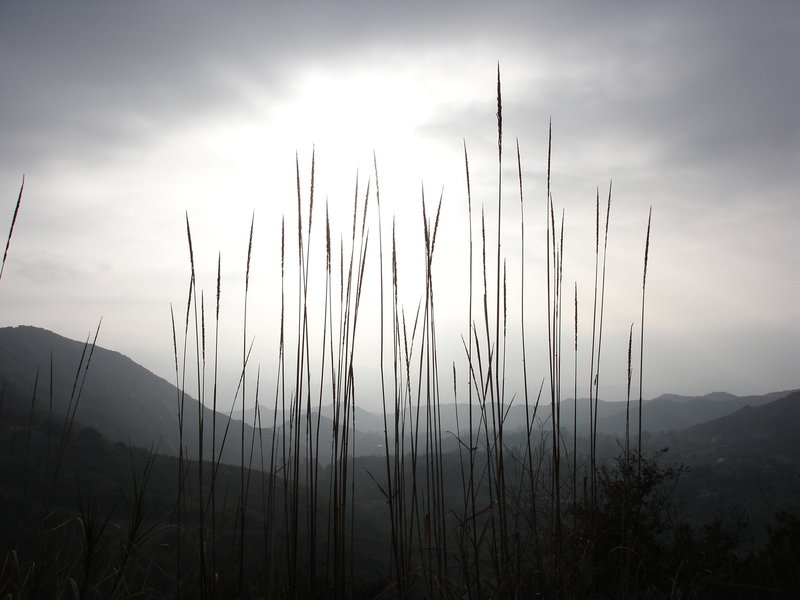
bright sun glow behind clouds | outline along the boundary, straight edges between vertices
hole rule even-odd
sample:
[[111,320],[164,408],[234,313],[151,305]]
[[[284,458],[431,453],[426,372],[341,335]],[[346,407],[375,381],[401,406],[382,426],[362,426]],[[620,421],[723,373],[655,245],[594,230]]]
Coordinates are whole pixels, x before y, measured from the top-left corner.
[[309,69],[298,77],[291,97],[273,109],[273,114],[280,136],[286,139],[317,140],[321,143],[335,144],[342,156],[356,156],[366,148],[388,145],[406,147],[412,142],[420,122],[425,119],[430,109],[430,100],[421,92],[418,79],[407,69],[389,72],[372,67],[354,67],[349,69],[317,67]]
[[[294,270],[297,199],[294,152],[298,154],[303,211],[308,209],[312,148],[315,153],[315,250],[318,261],[323,256],[325,203],[329,204],[334,245],[342,235],[348,244],[357,175],[361,205],[369,182],[372,187],[369,226],[373,232],[368,277],[375,278],[378,240],[375,208],[373,150],[378,161],[386,255],[390,255],[391,220],[397,219],[398,252],[406,299],[412,312],[423,291],[421,193],[424,184],[429,211],[433,211],[442,189],[446,188],[443,212],[463,216],[465,183],[461,138],[450,145],[435,138],[426,128],[443,111],[442,103],[475,102],[470,91],[487,107],[485,123],[492,127],[494,119],[492,97],[473,83],[472,90],[450,83],[444,70],[422,73],[406,62],[393,70],[367,64],[337,65],[336,69],[315,65],[294,73],[277,101],[267,87],[249,89],[246,102],[237,104],[238,109],[195,120],[159,139],[135,170],[158,174],[159,185],[143,193],[131,218],[137,219],[150,208],[159,214],[160,226],[170,228],[161,238],[171,240],[171,247],[162,249],[162,259],[154,270],[174,272],[169,299],[178,307],[183,294],[188,266],[182,211],[187,211],[191,224],[199,286],[211,297],[218,251],[222,255],[223,287],[223,320],[236,333],[240,326],[247,234],[252,214],[255,220],[253,267],[250,326],[257,340],[254,352],[260,365],[272,365],[271,344],[279,312],[280,223],[286,219],[288,271]],[[371,294],[362,312],[368,315],[376,310],[375,294]],[[229,334],[222,328],[235,353],[241,333]],[[317,265],[311,286],[320,285],[321,265]],[[462,243],[449,250],[463,255],[466,246]],[[449,273],[444,268],[439,280],[446,283]],[[465,229],[455,229],[463,243]],[[441,243],[440,256],[449,245]]]
[[[407,60],[388,66],[365,60],[335,65],[316,63],[297,71],[283,86],[278,99],[267,86],[249,88],[244,108],[194,123],[157,152],[155,161],[161,161],[174,185],[163,193],[165,202],[188,209],[194,227],[206,228],[211,244],[229,256],[240,254],[241,238],[253,210],[258,227],[274,240],[281,215],[292,221],[296,211],[295,156],[297,152],[304,202],[310,185],[311,153],[315,152],[315,190],[318,211],[329,202],[334,231],[348,230],[356,179],[363,195],[369,180],[374,189],[373,151],[377,160],[387,232],[393,218],[398,219],[399,244],[410,248],[421,235],[421,192],[424,185],[428,204],[435,204],[444,188],[445,205],[465,202],[465,190],[462,137],[444,140],[428,127],[448,116],[445,111],[479,103],[486,106],[484,125],[490,130],[494,126],[493,99],[479,80],[468,85],[447,73],[446,61],[425,72]],[[470,131],[459,132],[469,141]]]
[[[294,201],[294,152],[299,154],[301,173],[308,173],[312,147],[316,153],[316,176],[319,194],[334,201],[337,196],[351,199],[357,172],[363,183],[373,175],[372,152],[376,154],[382,178],[392,179],[395,186],[401,179],[418,198],[421,183],[431,174],[430,188],[438,190],[449,177],[442,174],[441,143],[426,134],[425,128],[442,109],[439,98],[470,100],[443,72],[421,73],[406,62],[395,67],[369,63],[331,66],[322,62],[309,66],[292,76],[279,98],[274,98],[269,88],[249,90],[247,108],[238,113],[218,114],[216,119],[193,124],[184,134],[182,142],[195,157],[194,162],[185,166],[201,176],[191,192],[196,201],[205,196],[212,206],[218,202],[218,192],[225,188],[229,197],[237,196],[252,206],[287,202],[285,209]],[[459,144],[449,148],[455,157],[462,151]],[[204,160],[213,165],[213,169],[202,168]]]

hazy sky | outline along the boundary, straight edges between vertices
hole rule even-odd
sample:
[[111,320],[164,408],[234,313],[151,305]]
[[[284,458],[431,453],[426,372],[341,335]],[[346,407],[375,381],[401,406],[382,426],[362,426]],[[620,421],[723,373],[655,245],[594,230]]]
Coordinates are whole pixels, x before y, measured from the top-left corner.
[[[389,3],[353,2],[243,2],[219,3],[2,2],[0,10],[0,218],[10,221],[23,173],[26,177],[23,203],[0,289],[0,325],[32,324],[83,340],[103,317],[100,342],[174,382],[170,304],[182,321],[190,275],[184,213],[191,221],[198,281],[212,309],[218,251],[222,258],[221,366],[226,395],[232,395],[241,359],[244,272],[251,215],[255,220],[247,337],[266,386],[273,386],[280,296],[280,223],[285,214],[290,239],[296,233],[295,153],[299,158],[304,204],[308,197],[312,147],[316,148],[315,223],[322,224],[327,200],[336,242],[348,237],[357,172],[361,203],[377,156],[384,231],[384,265],[388,270],[391,220],[396,217],[402,300],[411,315],[424,291],[421,195],[431,205],[444,198],[433,270],[443,390],[451,389],[451,361],[464,374],[469,239],[463,145],[469,150],[475,237],[484,204],[494,280],[497,204],[496,67],[501,67],[504,127],[502,252],[509,273],[508,397],[519,395],[520,281],[520,206],[513,141],[519,138],[525,195],[526,323],[530,379],[537,385],[546,375],[545,193],[548,122],[553,126],[552,195],[557,212],[565,214],[564,388],[572,391],[573,287],[579,295],[579,396],[588,395],[596,193],[604,202],[613,179],[601,368],[601,398],[624,399],[628,331],[639,336],[642,266],[648,209],[653,209],[645,327],[644,395],[765,392],[800,387],[800,109],[800,3],[786,2]],[[370,405],[377,373],[378,285],[377,212],[371,192],[370,251],[357,346],[361,399]],[[312,294],[319,302],[325,273],[318,262],[310,274]],[[315,228],[311,254],[324,259],[324,231]],[[288,281],[296,282],[296,249],[286,248]],[[321,331],[321,307],[314,304],[311,328]]]

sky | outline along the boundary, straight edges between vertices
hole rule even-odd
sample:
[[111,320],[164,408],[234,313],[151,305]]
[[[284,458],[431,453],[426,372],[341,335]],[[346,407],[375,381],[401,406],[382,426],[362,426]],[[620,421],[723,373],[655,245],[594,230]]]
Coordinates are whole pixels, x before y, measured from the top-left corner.
[[[191,272],[185,222],[189,219],[198,293],[203,292],[210,349],[218,258],[222,278],[218,361],[222,404],[234,396],[244,348],[252,345],[247,374],[274,390],[280,322],[282,221],[286,231],[286,328],[295,340],[297,327],[297,169],[299,165],[303,227],[307,229],[313,153],[314,191],[309,272],[311,360],[318,370],[324,311],[326,205],[336,257],[349,251],[354,198],[369,201],[366,224],[370,237],[355,346],[358,401],[367,408],[379,406],[381,258],[389,298],[392,224],[396,228],[399,296],[409,322],[425,294],[423,199],[430,220],[442,202],[432,269],[442,394],[451,398],[453,362],[460,396],[467,381],[464,342],[468,337],[470,231],[476,273],[480,273],[481,210],[486,224],[490,313],[496,309],[498,204],[507,295],[507,400],[522,397],[521,342],[524,334],[530,387],[548,381],[546,240],[548,132],[552,125],[551,194],[558,230],[563,217],[562,396],[588,396],[591,373],[598,372],[601,399],[626,399],[628,336],[633,335],[633,396],[638,397],[643,267],[648,215],[652,207],[643,340],[642,395],[757,394],[800,387],[800,174],[800,5],[795,2],[534,2],[389,3],[348,1],[334,2],[14,2],[0,3],[0,227],[9,225],[24,174],[23,199],[0,289],[0,326],[37,325],[74,339],[86,340],[102,317],[99,345],[121,352],[166,379],[176,383],[171,312],[181,341]],[[591,367],[597,197],[604,221],[610,185],[612,197],[608,233],[601,358]],[[483,285],[476,274],[473,322],[482,328]],[[503,144],[498,162],[497,67],[501,77]],[[246,314],[245,276],[251,219],[254,229]],[[577,384],[574,356],[574,291],[578,297]],[[469,162],[472,223],[468,205],[465,148]],[[519,146],[523,194],[521,201],[515,145]],[[380,220],[375,197],[376,163],[380,195]]]

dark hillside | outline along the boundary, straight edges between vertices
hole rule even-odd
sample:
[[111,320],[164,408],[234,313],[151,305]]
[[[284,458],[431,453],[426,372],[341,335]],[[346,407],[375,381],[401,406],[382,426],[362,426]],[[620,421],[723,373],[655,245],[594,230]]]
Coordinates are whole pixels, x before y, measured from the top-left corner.
[[[86,355],[78,376],[85,379],[75,416],[79,421],[95,429],[111,440],[141,448],[155,448],[159,453],[176,457],[178,453],[178,416],[180,401],[184,402],[184,449],[190,459],[198,458],[198,402],[187,394],[182,398],[176,387],[120,353],[97,346],[92,353],[89,368],[85,370]],[[30,407],[37,374],[35,406],[50,410],[50,368],[52,356],[53,377],[52,388],[52,412],[66,416],[76,377],[86,345],[40,328],[20,326],[0,329],[0,384],[18,391],[24,407]],[[221,460],[230,464],[241,464],[242,422],[218,411],[216,418],[217,450],[230,421]],[[359,454],[377,454],[382,452],[382,424],[380,433],[357,433],[353,446]],[[213,410],[203,406],[204,456],[208,457],[212,446]],[[331,447],[331,423],[329,406],[321,418],[320,448],[324,451]],[[273,411],[265,408],[261,416],[262,429],[260,436],[268,446],[272,437]],[[383,421],[383,417],[360,410],[357,414],[358,423],[370,424],[371,429]],[[254,411],[248,411],[248,420],[244,427],[246,445],[250,444],[255,430],[252,425]]]
[[696,522],[701,523],[722,516],[746,522],[753,546],[764,542],[767,526],[777,511],[787,511],[794,514],[800,513],[800,437],[797,432],[800,421],[800,392],[795,392],[761,406],[746,406],[727,416],[700,424],[679,432],[661,434],[650,439],[653,447],[669,447],[669,459],[688,465],[689,471],[681,476],[676,492],[689,516]]
[[[38,370],[36,405],[49,408],[52,388],[52,411],[66,416],[77,375],[85,380],[75,415],[81,422],[96,429],[109,439],[142,448],[157,448],[161,454],[178,455],[178,413],[181,397],[175,386],[121,354],[98,346],[92,353],[88,370],[80,366],[86,345],[40,328],[20,326],[0,329],[0,381],[17,389],[30,403]],[[183,399],[185,413],[184,444],[191,458],[197,456],[198,402],[187,394]],[[226,462],[239,462],[237,450],[241,436],[241,422],[230,428],[224,454]],[[203,408],[205,446],[211,448],[212,410]],[[225,426],[226,417],[218,414],[217,425],[220,435]],[[245,436],[252,436],[252,427],[246,426]],[[52,386],[50,380],[51,361],[53,378]]]
[[[102,570],[105,563],[123,565],[128,583],[156,593],[145,597],[166,597],[176,584],[171,572],[177,561],[177,530],[196,536],[201,505],[207,522],[202,526],[209,529],[211,521],[209,504],[212,463],[204,463],[202,487],[198,487],[198,462],[186,462],[179,496],[178,458],[164,456],[109,440],[93,428],[74,420],[62,452],[60,446],[65,420],[57,417],[51,419],[44,409],[25,410],[25,400],[16,389],[6,388],[0,423],[0,556],[7,558],[12,549],[19,557],[35,557],[42,568],[54,572],[60,569],[72,570],[80,581],[81,563],[72,557],[81,555],[88,533],[96,536],[99,563],[94,567]],[[266,482],[271,481],[276,488],[284,489],[283,481],[256,470],[248,472],[247,509],[243,522],[245,527],[246,572],[252,579],[268,560],[277,568],[284,563],[276,548],[286,531],[281,519],[267,518]],[[217,517],[215,536],[221,547],[230,548],[241,533],[237,528],[242,471],[239,467],[220,465],[216,471]],[[216,566],[228,580],[237,569],[229,552],[216,554]],[[37,598],[60,597],[47,579],[37,582]],[[110,597],[110,580],[99,578],[91,598]],[[281,493],[273,495],[270,514],[284,513]],[[191,572],[196,557],[185,549],[181,562],[186,572]],[[264,540],[265,531],[276,539],[266,556]],[[177,515],[178,500],[181,496],[182,517]]]
[[794,392],[760,406],[746,406],[727,416],[711,420],[691,427],[680,433],[677,438],[680,448],[694,452],[695,460],[701,461],[705,457],[716,460],[747,456],[782,459],[788,462],[800,462],[800,436],[797,431],[800,426],[800,392]]

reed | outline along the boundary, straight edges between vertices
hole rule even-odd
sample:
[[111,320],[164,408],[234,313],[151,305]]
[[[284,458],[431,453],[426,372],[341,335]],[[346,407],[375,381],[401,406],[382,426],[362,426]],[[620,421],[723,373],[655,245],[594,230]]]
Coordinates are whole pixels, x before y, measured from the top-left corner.
[[[162,570],[159,592],[176,598],[276,597],[291,598],[457,598],[575,597],[590,594],[601,575],[594,571],[605,534],[609,478],[598,452],[598,418],[609,230],[612,190],[609,184],[602,248],[599,189],[595,199],[595,262],[589,357],[589,424],[586,432],[578,432],[578,284],[574,284],[573,428],[562,415],[563,354],[568,352],[569,289],[564,286],[567,211],[558,209],[553,198],[553,126],[548,126],[543,234],[546,305],[546,365],[531,365],[527,209],[519,140],[515,145],[519,205],[505,202],[502,88],[497,66],[497,194],[478,206],[472,186],[467,143],[463,144],[466,191],[468,308],[462,337],[463,357],[447,365],[452,374],[452,391],[444,384],[438,270],[442,229],[450,226],[443,191],[432,202],[421,185],[419,203],[422,262],[408,276],[397,267],[403,258],[395,220],[385,233],[376,155],[366,187],[355,177],[351,219],[337,246],[326,201],[323,248],[315,198],[316,156],[312,149],[308,188],[302,184],[299,155],[295,156],[296,214],[287,237],[285,219],[281,221],[279,331],[272,398],[262,400],[268,369],[250,363],[253,347],[250,290],[256,234],[254,213],[247,238],[239,377],[234,391],[218,387],[222,260],[217,254],[213,338],[207,340],[205,295],[198,281],[189,215],[185,215],[190,277],[183,316],[170,306],[178,424],[170,515],[149,520],[147,506],[156,459],[154,450],[137,468],[131,451],[132,490],[127,494],[125,535],[114,534],[113,510],[79,494],[80,549],[60,564],[57,579],[83,597],[109,592],[108,597],[134,596],[139,569]],[[370,268],[377,273],[377,326],[383,452],[374,463],[356,457],[356,410],[363,395],[357,370]],[[631,485],[653,475],[643,454],[641,430],[645,292],[651,217],[647,220],[639,348],[639,427],[636,453],[630,446],[630,402],[633,356],[633,324],[629,330],[625,445],[621,473]],[[94,346],[87,341],[73,385],[70,407],[52,468],[58,473]],[[380,583],[366,592],[356,581],[365,542],[379,545]],[[623,497],[622,541],[636,547],[637,500]],[[519,206],[519,257],[508,256],[504,225]],[[374,499],[368,486],[377,487],[386,515],[374,534],[364,521]],[[11,554],[2,568],[35,591],[37,572],[27,573]],[[639,575],[625,562],[623,596],[633,597]],[[402,305],[400,292],[418,283],[421,290],[415,308]],[[515,402],[523,403],[525,423],[514,429],[508,421]],[[448,430],[445,412],[455,402],[455,431]],[[536,393],[531,373],[538,366],[545,374]],[[377,221],[377,249],[370,249],[370,228]],[[33,391],[28,430],[29,440],[37,392]],[[22,193],[21,187],[6,249],[7,254]],[[328,404],[332,412],[329,430],[322,415]],[[225,463],[238,454],[233,477]],[[157,561],[146,553],[168,547]],[[297,288],[289,286],[291,268],[296,270]],[[197,387],[196,408],[189,396],[189,387]],[[241,423],[235,423],[234,408],[242,410]],[[272,419],[261,418],[271,403]],[[521,373],[520,392],[512,374]],[[217,413],[224,401],[229,413]]]
[[642,286],[641,318],[639,364],[639,390],[638,423],[638,444],[639,468],[641,472],[642,443],[642,406],[643,402],[642,393],[643,378],[644,334],[645,308],[645,301],[646,281],[650,241],[650,235],[652,212],[652,206],[648,214],[647,230],[645,244]]
[[0,265],[0,279],[2,279],[2,275],[4,271],[13,234],[21,204],[25,181],[25,177],[23,175],[21,184],[11,222],[4,252],[2,262]]
[[[218,253],[216,285],[215,317],[214,326],[214,356],[212,402],[212,435],[211,458],[212,462],[216,460],[217,452],[217,417],[218,381],[219,333],[219,323],[221,292],[221,253]],[[211,527],[210,536],[211,541],[210,548],[210,565],[212,574],[217,573],[216,558],[217,520],[216,489],[216,469],[212,468],[209,494]],[[200,460],[201,468],[204,461]],[[212,576],[212,582],[216,580]],[[214,582],[212,584],[212,591],[214,587]]]
[[624,453],[626,460],[630,457],[630,398],[632,374],[632,352],[633,330],[633,324],[632,322],[629,332],[627,359],[627,371],[626,406],[625,432],[624,443]]
[[574,347],[573,398],[574,402],[573,411],[573,424],[572,428],[573,446],[572,485],[572,503],[574,507],[577,503],[577,479],[578,475],[577,454],[577,444],[578,434],[577,430],[578,396],[577,390],[578,374],[578,299],[577,282],[575,282],[574,289]]
[[239,593],[243,591],[244,575],[244,559],[245,515],[247,508],[247,500],[249,485],[249,470],[246,466],[245,455],[246,441],[245,437],[246,407],[245,403],[246,397],[247,369],[249,352],[248,348],[247,327],[247,313],[254,225],[254,214],[251,220],[248,241],[245,275],[244,303],[242,333],[242,350],[241,405],[242,413],[240,433],[240,473],[239,540],[239,562],[238,585]]

